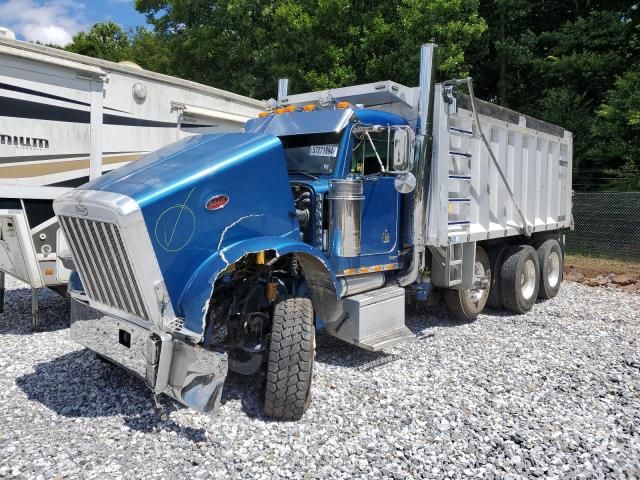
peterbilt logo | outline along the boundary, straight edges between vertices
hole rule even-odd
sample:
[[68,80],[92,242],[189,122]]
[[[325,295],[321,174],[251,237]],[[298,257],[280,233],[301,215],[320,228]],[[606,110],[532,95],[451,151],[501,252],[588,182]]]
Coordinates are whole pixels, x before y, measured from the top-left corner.
[[212,211],[218,210],[224,208],[229,202],[229,197],[223,194],[219,194],[210,198],[205,204],[205,209]]
[[41,149],[49,149],[49,141],[48,139],[32,137],[11,135],[7,134],[0,134],[0,145],[12,145],[18,148]]
[[81,216],[87,216],[88,214],[88,208],[84,206],[80,205],[75,205],[76,213],[80,215]]

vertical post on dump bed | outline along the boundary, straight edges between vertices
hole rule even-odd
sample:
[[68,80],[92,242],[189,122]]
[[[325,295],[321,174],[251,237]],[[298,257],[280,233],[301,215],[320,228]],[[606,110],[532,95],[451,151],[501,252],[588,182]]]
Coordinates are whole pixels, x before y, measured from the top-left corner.
[[410,225],[407,239],[413,248],[413,253],[410,266],[398,278],[397,283],[403,287],[415,282],[424,266],[425,236],[425,223],[429,186],[433,106],[435,84],[436,54],[437,44],[430,43],[421,45],[420,61],[419,95],[414,167],[417,182],[414,194],[414,202],[412,210],[408,215]]

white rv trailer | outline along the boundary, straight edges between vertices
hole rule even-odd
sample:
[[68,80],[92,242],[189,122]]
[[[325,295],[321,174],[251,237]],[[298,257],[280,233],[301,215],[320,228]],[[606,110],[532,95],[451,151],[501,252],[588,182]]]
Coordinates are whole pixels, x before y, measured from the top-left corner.
[[13,40],[9,34],[0,37],[0,312],[3,300],[5,272],[32,286],[33,321],[37,323],[37,290],[45,287],[64,288],[70,273],[58,256],[68,248],[51,208],[53,199],[67,190],[80,185],[101,174],[124,165],[169,143],[194,134],[239,130],[245,122],[264,109],[263,102],[200,84],[144,70],[129,62],[118,64],[39,45]]

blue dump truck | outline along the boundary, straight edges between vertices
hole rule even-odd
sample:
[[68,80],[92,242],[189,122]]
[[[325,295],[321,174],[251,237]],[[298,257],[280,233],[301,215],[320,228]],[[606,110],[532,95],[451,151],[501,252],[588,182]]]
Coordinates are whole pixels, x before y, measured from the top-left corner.
[[219,404],[227,372],[264,376],[264,415],[277,419],[298,420],[310,405],[316,330],[321,329],[347,342],[375,351],[416,337],[405,325],[405,305],[443,300],[455,318],[471,321],[487,306],[519,313],[530,311],[536,300],[555,297],[562,281],[564,229],[571,227],[572,135],[564,129],[474,98],[471,79],[434,82],[435,45],[422,46],[419,87],[412,88],[388,81],[288,96],[286,80],[279,83],[278,98],[266,103],[266,111],[246,123],[242,132],[205,135],[181,140],[58,197],[53,205],[70,247],[72,336],[79,343],[142,377],[155,395],[166,394],[196,410],[212,413]]

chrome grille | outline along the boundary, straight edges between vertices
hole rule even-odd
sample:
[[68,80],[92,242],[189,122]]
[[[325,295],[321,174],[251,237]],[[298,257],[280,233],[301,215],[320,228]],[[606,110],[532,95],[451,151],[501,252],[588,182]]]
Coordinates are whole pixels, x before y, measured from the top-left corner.
[[58,216],[88,295],[93,299],[105,305],[114,307],[144,319],[150,319],[124,245],[118,226],[114,224],[92,220],[66,216]]

